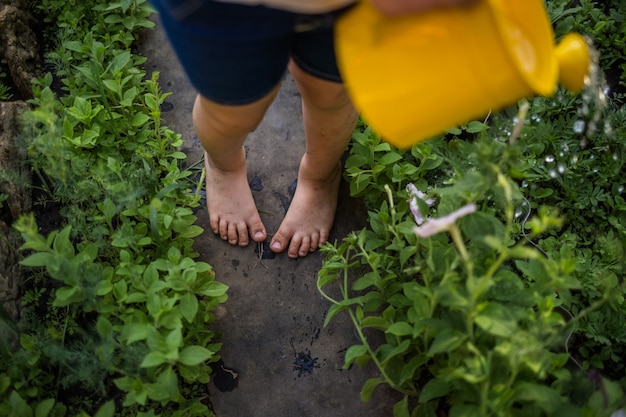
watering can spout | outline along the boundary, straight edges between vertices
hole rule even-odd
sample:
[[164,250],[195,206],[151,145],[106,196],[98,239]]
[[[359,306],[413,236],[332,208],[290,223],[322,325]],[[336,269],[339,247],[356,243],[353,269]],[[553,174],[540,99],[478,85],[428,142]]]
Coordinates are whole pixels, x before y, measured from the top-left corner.
[[585,84],[585,79],[589,71],[590,61],[590,56],[588,43],[583,36],[575,33],[571,33],[564,36],[556,48],[555,52],[559,70],[559,80],[561,85],[568,90],[575,92],[582,90]]

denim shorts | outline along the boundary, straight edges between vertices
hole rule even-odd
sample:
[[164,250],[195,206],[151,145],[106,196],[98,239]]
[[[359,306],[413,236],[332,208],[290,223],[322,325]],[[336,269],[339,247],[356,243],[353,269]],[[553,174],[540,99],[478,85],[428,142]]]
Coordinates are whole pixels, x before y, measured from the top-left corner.
[[308,15],[259,6],[251,6],[207,0],[151,0],[159,13],[161,23],[175,52],[191,83],[200,94],[217,103],[228,105],[240,105],[255,102],[269,93],[280,81],[284,75],[290,56],[303,71],[324,80],[342,82],[335,58],[333,28],[336,17],[343,13],[347,8],[320,15]]

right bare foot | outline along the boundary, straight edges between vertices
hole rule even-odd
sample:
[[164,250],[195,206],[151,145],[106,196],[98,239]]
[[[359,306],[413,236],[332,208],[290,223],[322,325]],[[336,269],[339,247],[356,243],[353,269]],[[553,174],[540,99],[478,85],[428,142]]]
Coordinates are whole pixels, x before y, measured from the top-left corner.
[[206,182],[206,196],[211,230],[223,239],[228,241],[231,245],[248,246],[250,237],[256,242],[264,241],[268,235],[257,210],[248,182],[245,164],[240,168],[232,171],[222,170],[212,165],[209,157],[205,152]]

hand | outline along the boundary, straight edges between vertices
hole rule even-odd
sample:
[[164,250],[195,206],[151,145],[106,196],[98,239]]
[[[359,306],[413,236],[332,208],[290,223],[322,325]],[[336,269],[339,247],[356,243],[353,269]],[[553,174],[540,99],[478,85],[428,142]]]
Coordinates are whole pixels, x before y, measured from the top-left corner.
[[468,5],[476,2],[478,0],[370,0],[376,8],[384,14],[390,16],[398,16],[422,12],[435,8],[458,6]]

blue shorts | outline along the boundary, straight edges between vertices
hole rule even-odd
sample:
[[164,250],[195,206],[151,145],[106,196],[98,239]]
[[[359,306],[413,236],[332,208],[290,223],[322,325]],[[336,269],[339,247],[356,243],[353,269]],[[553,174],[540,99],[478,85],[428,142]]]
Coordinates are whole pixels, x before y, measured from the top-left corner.
[[306,15],[260,6],[250,6],[207,0],[151,0],[159,12],[161,23],[175,52],[191,83],[201,95],[217,103],[229,105],[240,105],[255,102],[268,94],[283,78],[290,56],[303,71],[322,79],[337,82],[341,81],[335,58],[333,28],[334,20],[348,8],[321,15]]

